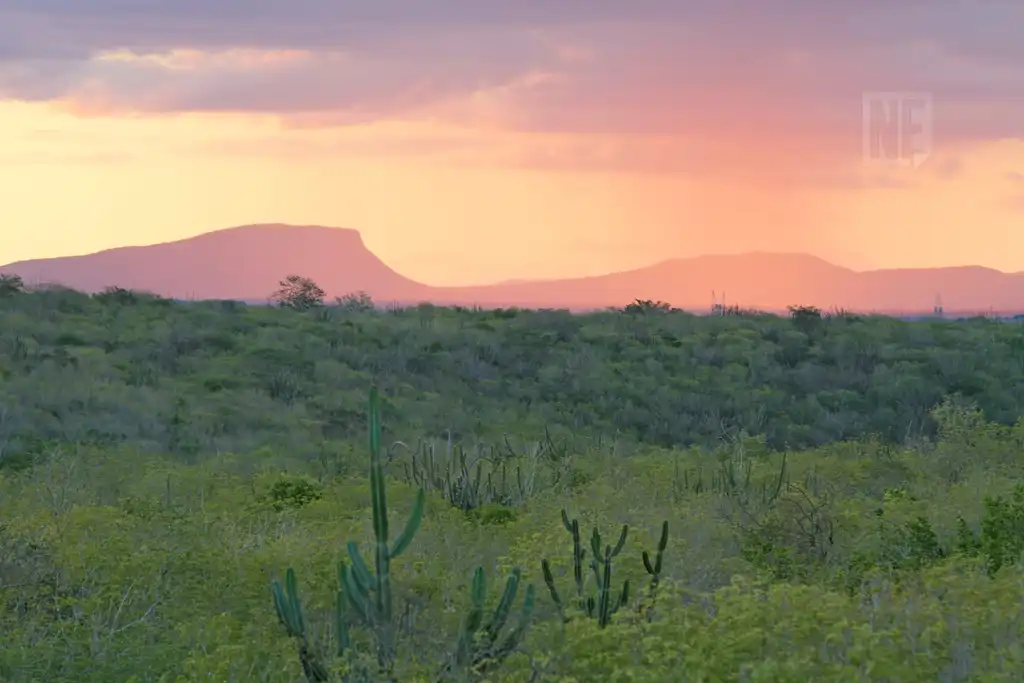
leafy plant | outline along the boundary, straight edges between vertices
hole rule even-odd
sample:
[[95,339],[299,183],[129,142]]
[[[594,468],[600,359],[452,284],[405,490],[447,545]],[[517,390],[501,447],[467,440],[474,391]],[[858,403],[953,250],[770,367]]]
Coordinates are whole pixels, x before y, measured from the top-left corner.
[[993,575],[1005,566],[1017,563],[1024,552],[1024,485],[1017,485],[1009,499],[999,496],[985,496],[980,535],[972,532],[963,518],[958,517],[958,537],[957,550],[968,555],[985,555],[989,574]]
[[26,289],[23,279],[19,276],[14,274],[0,274],[0,297],[8,297],[25,293]]
[[278,302],[280,306],[301,310],[306,310],[323,305],[325,293],[312,279],[294,274],[288,276],[279,283],[279,289],[273,293],[271,299]]
[[270,487],[266,495],[267,499],[274,510],[279,512],[289,509],[298,509],[323,497],[323,486],[303,477],[282,477],[274,482]]

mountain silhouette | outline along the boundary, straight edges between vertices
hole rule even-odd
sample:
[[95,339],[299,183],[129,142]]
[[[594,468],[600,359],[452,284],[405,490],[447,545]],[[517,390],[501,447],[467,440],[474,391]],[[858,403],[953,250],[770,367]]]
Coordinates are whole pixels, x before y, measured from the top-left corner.
[[91,293],[112,285],[151,292],[172,298],[266,300],[286,275],[297,274],[313,279],[331,296],[363,290],[380,299],[417,300],[429,298],[430,288],[402,276],[392,270],[365,246],[358,230],[276,224],[263,224],[228,228],[177,241],[147,246],[120,247],[87,255],[23,261],[0,267],[0,272],[19,274],[27,283],[54,283]]
[[18,274],[29,284],[53,283],[92,293],[114,285],[180,299],[234,299],[256,302],[266,301],[284,276],[296,273],[314,280],[332,297],[365,290],[377,302],[419,303],[585,309],[622,306],[636,299],[663,301],[683,309],[709,310],[714,291],[720,303],[764,310],[782,310],[791,305],[899,313],[928,312],[940,292],[947,312],[1014,312],[1024,310],[1024,273],[1006,273],[978,266],[854,271],[806,254],[755,252],[731,255],[713,255],[667,260],[648,267],[598,276],[549,280],[513,280],[485,286],[436,287],[414,281],[395,272],[366,247],[359,233],[353,229],[267,224],[234,227],[159,245],[117,248],[87,255],[23,261],[0,267],[0,273]]

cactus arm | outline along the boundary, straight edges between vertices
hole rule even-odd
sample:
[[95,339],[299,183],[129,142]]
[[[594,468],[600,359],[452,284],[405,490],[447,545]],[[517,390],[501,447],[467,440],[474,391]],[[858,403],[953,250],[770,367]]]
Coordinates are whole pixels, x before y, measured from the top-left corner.
[[533,610],[535,598],[535,587],[531,584],[527,586],[522,607],[516,624],[497,647],[493,649],[494,656],[499,659],[503,658],[509,654],[517,647],[529,625]]
[[358,548],[358,544],[353,541],[349,541],[347,545],[347,551],[351,560],[353,577],[360,588],[362,592],[366,593],[376,583],[372,573],[366,565]]
[[564,526],[569,533],[574,533],[573,526],[568,517],[566,510],[562,508],[561,514],[561,518]]
[[411,515],[404,529],[394,542],[389,555],[393,558],[398,556],[409,546],[421,523],[425,504],[425,491],[421,488],[417,492]]
[[507,647],[510,649],[516,646],[527,628],[531,620],[535,602],[535,589],[533,584],[529,584],[526,589],[523,604],[516,624],[505,640],[502,647]]
[[614,549],[612,550],[611,555],[613,557],[617,556],[621,551],[626,541],[628,533],[628,525],[624,524],[618,541]]
[[339,588],[336,594],[335,617],[335,631],[337,642],[337,655],[342,656],[351,648],[351,644],[349,624],[347,613],[347,599],[343,589]]
[[343,568],[342,583],[343,590],[351,606],[355,609],[363,623],[369,625],[375,622],[373,610],[373,604],[369,601],[368,592],[365,590],[361,590],[348,568]]
[[663,521],[661,533],[653,563],[649,553],[645,550],[642,554],[643,563],[646,571],[652,578],[650,584],[650,590],[652,597],[660,581],[663,564],[664,551],[667,547],[669,532],[668,521]]
[[541,564],[542,568],[542,573],[544,581],[547,586],[552,599],[559,611],[562,612],[564,608],[562,601],[558,593],[550,567],[550,565],[547,559],[543,559]]
[[591,546],[592,552],[594,557],[597,558],[601,556],[601,536],[597,528],[595,527],[592,534],[591,539]]
[[493,645],[499,634],[506,624],[510,611],[516,597],[521,576],[521,570],[517,567],[508,578],[502,595],[494,612],[484,628],[489,644]]
[[297,579],[293,568],[289,567],[286,571],[284,590],[282,591],[280,583],[275,581],[272,588],[275,602],[279,614],[290,635],[298,637],[305,637],[305,622],[297,587]]
[[642,553],[642,560],[646,571],[653,576],[657,573],[655,569],[652,565],[650,559],[649,553],[645,549]]
[[[599,626],[603,628],[609,623],[611,614],[611,593],[610,589],[611,571],[611,548],[609,545],[606,550],[603,565],[603,572],[600,576],[601,581],[600,585],[598,601],[598,612]],[[594,564],[595,573],[598,573],[596,561]]]
[[371,459],[370,478],[374,533],[378,541],[386,540],[388,536],[388,526],[386,502],[386,490],[384,484],[383,464],[380,455],[380,422],[379,399],[376,387],[371,389],[370,400],[369,425]]
[[583,565],[586,555],[586,551],[582,546],[579,527],[578,520],[573,520],[570,528],[573,538],[573,560],[574,580],[576,584],[577,592],[577,596],[582,598],[584,586],[583,569]]

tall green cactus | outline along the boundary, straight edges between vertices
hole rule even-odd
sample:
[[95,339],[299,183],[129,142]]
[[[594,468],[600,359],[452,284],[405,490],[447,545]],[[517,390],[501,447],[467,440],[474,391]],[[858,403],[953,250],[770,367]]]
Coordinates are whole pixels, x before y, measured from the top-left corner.
[[[341,656],[350,646],[350,630],[349,607],[353,609],[356,616],[372,633],[376,642],[378,663],[382,672],[390,673],[394,664],[396,645],[396,631],[392,610],[392,596],[390,580],[390,562],[408,547],[421,522],[425,501],[424,489],[418,490],[412,512],[401,534],[390,545],[383,463],[380,445],[380,416],[378,391],[374,388],[370,390],[369,405],[370,480],[373,524],[375,539],[375,571],[371,572],[361,555],[357,544],[352,540],[346,545],[351,567],[342,560],[338,566],[339,588],[336,595],[335,622],[337,653]],[[290,567],[286,573],[285,587],[275,580],[271,588],[277,613],[288,634],[298,641],[303,670],[309,682],[328,681],[327,672],[315,650],[310,644],[298,594],[294,570]]]
[[484,610],[486,599],[486,587],[483,567],[478,567],[474,574],[471,593],[471,607],[461,626],[459,637],[452,661],[442,670],[442,675],[449,673],[454,668],[480,675],[502,662],[517,647],[529,625],[535,600],[535,591],[532,583],[527,587],[517,623],[500,639],[516,597],[521,577],[521,570],[517,567],[507,579],[503,593],[491,616],[484,622]]
[[[612,559],[619,555],[625,543],[628,533],[628,525],[623,525],[619,538],[615,546],[607,545],[602,548],[602,537],[595,527],[591,537],[591,555],[590,566],[597,583],[597,596],[586,595],[583,567],[587,551],[582,547],[579,523],[576,519],[570,521],[564,508],[561,513],[563,525],[573,538],[573,571],[576,590],[576,603],[589,617],[597,619],[601,629],[609,624],[612,616],[629,600],[629,580],[625,581],[618,595],[613,596],[611,588]],[[557,590],[548,560],[542,559],[542,573],[552,599],[565,620],[565,604]]]
[[[389,671],[393,668],[396,644],[392,606],[393,602],[390,580],[390,562],[406,549],[417,531],[422,519],[425,497],[423,489],[418,490],[412,512],[402,532],[389,544],[389,524],[387,512],[383,462],[380,445],[380,415],[377,388],[370,391],[370,418],[369,431],[371,462],[370,475],[372,514],[375,540],[375,572],[370,571],[359,550],[357,543],[349,540],[347,547],[351,567],[342,560],[339,564],[339,576],[341,587],[339,598],[343,596],[356,615],[374,634],[377,646],[378,663],[383,671]],[[345,621],[345,610],[338,606],[339,620]]]

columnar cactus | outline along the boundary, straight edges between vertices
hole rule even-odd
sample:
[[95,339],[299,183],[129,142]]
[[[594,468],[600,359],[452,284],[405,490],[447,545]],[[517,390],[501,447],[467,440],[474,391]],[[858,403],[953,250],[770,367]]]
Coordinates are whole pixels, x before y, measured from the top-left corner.
[[374,633],[378,651],[378,661],[382,669],[389,671],[393,665],[395,650],[395,625],[393,619],[390,577],[390,562],[408,547],[421,522],[425,499],[423,488],[418,490],[412,512],[402,532],[389,544],[389,523],[387,513],[383,462],[380,446],[380,419],[377,389],[373,388],[370,395],[370,421],[369,430],[371,462],[370,475],[372,514],[375,540],[375,571],[371,572],[362,557],[355,541],[348,541],[347,550],[351,563],[350,567],[343,560],[339,564],[340,598],[345,597],[337,611],[339,621],[345,621],[346,609],[341,605],[345,602],[354,609],[356,616]]
[[328,673],[315,650],[311,645],[306,630],[305,620],[297,588],[297,580],[293,568],[287,568],[284,588],[276,579],[272,584],[272,593],[277,616],[286,629],[289,636],[295,639],[298,645],[300,661],[306,679],[311,682],[322,683],[329,680]]
[[650,584],[650,593],[653,596],[660,581],[663,561],[663,554],[667,546],[669,530],[668,525],[668,521],[663,521],[661,534],[653,564],[649,554],[645,549],[642,553],[642,558],[645,569],[652,578]]
[[[390,578],[390,562],[407,548],[419,527],[424,509],[425,495],[422,489],[417,492],[412,512],[401,534],[390,545],[383,463],[380,446],[380,416],[378,391],[373,387],[369,400],[370,479],[375,551],[375,571],[371,572],[361,555],[357,544],[351,540],[347,545],[351,566],[340,560],[338,568],[339,588],[336,595],[335,626],[337,653],[341,656],[350,646],[349,607],[353,609],[356,617],[373,633],[377,647],[378,664],[383,672],[390,672],[393,666],[396,646]],[[284,588],[275,580],[271,587],[278,616],[290,636],[298,641],[301,661],[307,680],[314,682],[328,681],[328,674],[309,640],[298,594],[294,569],[288,568]]]
[[[611,587],[612,559],[619,555],[625,543],[628,532],[628,525],[623,525],[619,538],[615,546],[607,545],[603,548],[599,531],[595,528],[592,533],[590,566],[597,583],[597,596],[585,595],[585,584],[583,574],[583,568],[586,552],[581,543],[579,523],[576,519],[570,521],[565,511],[562,509],[562,523],[573,538],[573,571],[576,588],[576,603],[589,617],[597,619],[601,628],[607,626],[613,615],[629,600],[629,581],[625,581],[618,595],[613,597]],[[565,605],[557,590],[548,560],[542,559],[542,573],[552,599],[566,620]]]
[[[519,644],[529,624],[534,605],[535,593],[533,584],[527,586],[517,623],[499,640],[516,598],[521,577],[521,571],[517,566],[507,580],[502,596],[487,622],[483,621],[486,592],[484,570],[479,566],[475,571],[472,585],[470,610],[463,622],[452,663],[455,667],[481,674],[504,660]],[[446,671],[452,669],[450,664]]]

